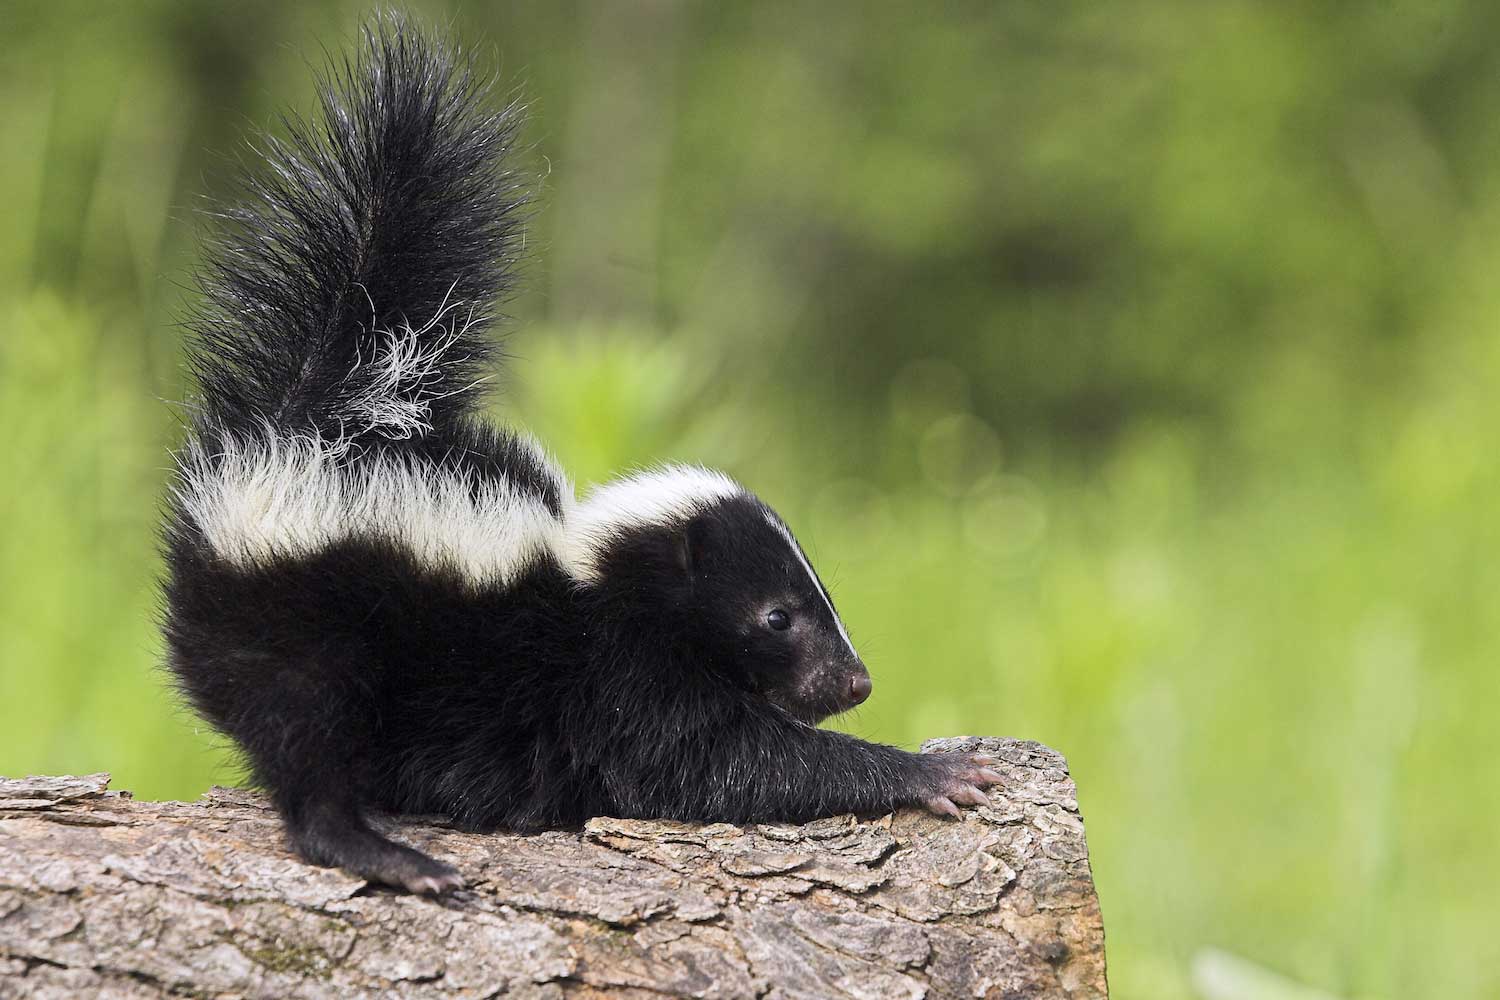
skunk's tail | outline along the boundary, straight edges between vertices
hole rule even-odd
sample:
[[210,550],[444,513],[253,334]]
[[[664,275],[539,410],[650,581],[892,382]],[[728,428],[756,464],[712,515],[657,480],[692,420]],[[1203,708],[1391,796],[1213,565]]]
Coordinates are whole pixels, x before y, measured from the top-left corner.
[[190,319],[191,366],[200,390],[195,420],[200,438],[252,439],[265,431],[350,443],[367,437],[406,438],[428,434],[472,408],[494,351],[485,334],[495,303],[511,289],[522,244],[523,191],[502,161],[515,139],[522,111],[513,103],[496,112],[487,108],[488,83],[475,77],[467,57],[425,35],[399,15],[384,15],[368,24],[357,56],[331,66],[322,78],[320,109],[312,118],[285,120],[285,138],[265,137],[253,151],[267,163],[243,182],[240,203],[217,213],[225,227],[208,249],[201,280],[204,304]]

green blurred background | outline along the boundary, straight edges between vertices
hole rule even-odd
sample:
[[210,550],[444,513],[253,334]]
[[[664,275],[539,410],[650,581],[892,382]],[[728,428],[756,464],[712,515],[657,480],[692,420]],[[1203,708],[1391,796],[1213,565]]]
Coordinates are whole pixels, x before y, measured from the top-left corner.
[[[1500,769],[1494,725],[1500,645],[1500,409],[1500,7],[1479,1],[1279,4],[1163,0],[1123,3],[525,3],[416,6],[466,39],[534,108],[523,164],[538,190],[526,290],[512,305],[514,358],[500,412],[533,428],[583,483],[666,457],[723,466],[778,506],[810,547],[877,679],[874,699],[844,726],[891,743],[966,732],[1034,737],[1067,753],[1079,785],[1107,927],[1114,992],[1125,999],[1324,996],[1398,998],[1500,997]],[[196,207],[225,189],[243,133],[312,98],[311,68],[352,33],[361,3],[0,3],[0,427],[0,773],[108,771],[142,797],[183,797],[237,777],[217,741],[171,703],[156,667],[154,527],[184,392],[177,317],[190,300]]]

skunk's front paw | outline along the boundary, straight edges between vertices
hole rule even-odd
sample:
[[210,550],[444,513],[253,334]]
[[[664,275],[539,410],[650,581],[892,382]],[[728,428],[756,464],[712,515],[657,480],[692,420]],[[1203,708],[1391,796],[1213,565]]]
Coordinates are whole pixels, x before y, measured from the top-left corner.
[[960,817],[959,805],[990,805],[990,800],[982,788],[1002,782],[1002,776],[988,766],[994,763],[992,758],[980,755],[958,753],[921,755],[926,774],[919,798],[920,804],[934,814]]

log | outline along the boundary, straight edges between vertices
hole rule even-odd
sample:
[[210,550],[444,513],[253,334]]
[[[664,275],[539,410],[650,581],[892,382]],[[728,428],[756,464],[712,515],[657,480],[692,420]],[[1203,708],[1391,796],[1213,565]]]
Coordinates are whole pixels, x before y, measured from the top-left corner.
[[108,787],[109,775],[0,779],[0,997],[304,997],[735,998],[1106,998],[1102,924],[1073,783],[1062,755],[1034,742],[980,738],[930,740],[923,752],[978,751],[994,756],[1006,781],[992,792],[993,806],[966,810],[959,821],[907,810],[873,819],[839,816],[802,825],[705,825],[656,820],[593,819],[580,831],[520,835],[459,833],[435,817],[380,820],[383,829],[461,868],[471,887],[437,899],[401,895],[335,869],[309,867],[287,852],[279,820],[258,792],[216,787],[194,803],[137,801]]

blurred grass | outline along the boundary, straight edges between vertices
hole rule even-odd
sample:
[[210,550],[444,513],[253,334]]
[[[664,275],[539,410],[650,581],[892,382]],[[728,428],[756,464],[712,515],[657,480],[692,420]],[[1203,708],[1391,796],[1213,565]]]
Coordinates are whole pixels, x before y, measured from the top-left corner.
[[[480,39],[539,105],[529,162],[544,181],[502,413],[532,428],[583,484],[664,457],[724,466],[784,511],[814,555],[876,676],[876,697],[844,726],[888,742],[967,732],[1035,737],[1067,753],[1081,787],[1118,997],[1189,998],[1194,955],[1216,946],[1343,997],[1500,996],[1492,938],[1500,919],[1500,746],[1490,721],[1500,690],[1500,529],[1496,525],[1500,291],[1500,63],[1489,6],[1456,2],[1287,8],[1160,1],[1104,7],[946,5],[920,17],[902,5],[519,4],[484,14],[423,8]],[[13,38],[1,69],[0,390],[0,773],[109,770],[141,796],[189,796],[235,776],[221,747],[170,702],[156,669],[154,524],[182,396],[175,315],[191,263],[193,199],[223,189],[227,171],[208,154],[312,91],[305,62],[357,21],[355,5],[281,3],[251,10],[165,1],[103,11],[69,3],[0,7]]]

